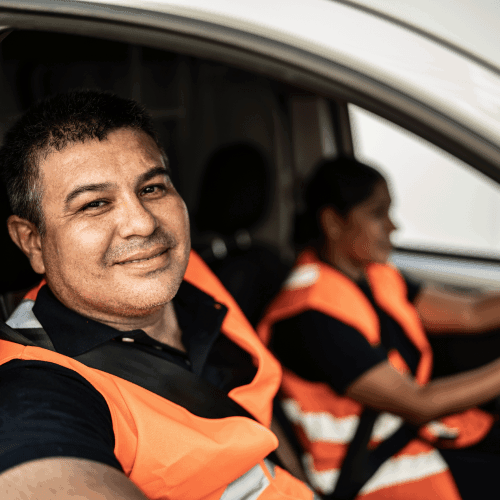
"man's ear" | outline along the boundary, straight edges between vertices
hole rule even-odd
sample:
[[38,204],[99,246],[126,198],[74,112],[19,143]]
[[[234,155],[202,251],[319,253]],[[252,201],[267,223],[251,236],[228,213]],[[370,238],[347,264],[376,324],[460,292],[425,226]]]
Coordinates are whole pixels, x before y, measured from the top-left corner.
[[16,215],[11,215],[7,221],[7,225],[10,237],[14,242],[28,258],[34,271],[39,274],[45,274],[45,269],[42,256],[41,243],[41,237],[35,225],[31,222]]
[[331,241],[335,242],[341,237],[343,229],[345,222],[343,218],[331,207],[325,207],[320,211],[320,215],[319,219],[322,231],[325,237]]

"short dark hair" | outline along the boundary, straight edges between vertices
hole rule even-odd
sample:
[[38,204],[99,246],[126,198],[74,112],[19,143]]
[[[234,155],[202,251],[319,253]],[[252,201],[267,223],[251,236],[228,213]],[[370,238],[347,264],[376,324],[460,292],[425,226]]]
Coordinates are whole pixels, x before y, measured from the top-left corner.
[[109,92],[94,90],[78,89],[68,92],[55,95],[39,102],[27,110],[24,114],[5,134],[3,144],[0,150],[0,172],[5,185],[10,206],[13,213],[35,224],[41,235],[45,232],[44,218],[41,206],[42,192],[39,168],[40,163],[52,150],[60,151],[70,144],[83,142],[94,139],[103,140],[115,129],[128,128],[143,131],[151,137],[164,155],[150,116],[143,107],[133,100],[119,97]]
[[321,161],[316,167],[306,187],[304,196],[305,206],[305,211],[297,216],[294,239],[298,246],[306,245],[318,240],[321,236],[321,230],[319,218],[321,210],[327,207],[332,207],[342,218],[347,218],[350,212],[355,206],[369,198],[378,182],[386,180],[381,172],[370,166],[349,157],[339,157],[334,159]]

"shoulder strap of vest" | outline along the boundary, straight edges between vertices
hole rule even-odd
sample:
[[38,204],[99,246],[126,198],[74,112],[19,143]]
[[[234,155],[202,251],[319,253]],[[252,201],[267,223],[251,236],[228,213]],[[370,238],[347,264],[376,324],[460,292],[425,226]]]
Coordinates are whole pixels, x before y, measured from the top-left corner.
[[417,429],[405,423],[391,436],[373,450],[369,450],[368,446],[374,425],[379,413],[371,409],[365,409],[361,415],[355,434],[348,448],[335,489],[330,495],[325,495],[323,500],[354,500],[362,488],[384,462],[399,451],[417,435]]
[[[191,372],[169,361],[146,353],[129,345],[114,341],[109,341],[84,354],[75,357],[74,359],[89,367],[103,371],[138,385],[168,400],[185,408],[193,414],[203,418],[217,419],[232,416],[242,416],[253,419],[254,417],[219,388],[198,377]],[[44,329],[30,329],[14,330],[4,323],[0,321],[0,339],[28,346],[45,348],[54,351],[54,347]]]

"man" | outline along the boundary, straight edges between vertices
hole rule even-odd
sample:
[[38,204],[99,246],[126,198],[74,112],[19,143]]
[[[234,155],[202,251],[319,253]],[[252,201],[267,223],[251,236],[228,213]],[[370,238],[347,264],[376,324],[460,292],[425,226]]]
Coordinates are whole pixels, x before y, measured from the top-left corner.
[[8,219],[9,235],[29,259],[34,270],[44,276],[46,284],[31,292],[2,329],[0,346],[0,489],[3,498],[164,499],[207,498],[313,498],[305,485],[266,459],[278,443],[270,429],[272,399],[280,382],[279,366],[258,340],[229,295],[195,254],[190,256],[189,220],[185,204],[171,183],[168,164],[147,115],[136,103],[102,92],[76,91],[46,100],[33,108],[7,133],[0,154],[0,164],[14,215]]

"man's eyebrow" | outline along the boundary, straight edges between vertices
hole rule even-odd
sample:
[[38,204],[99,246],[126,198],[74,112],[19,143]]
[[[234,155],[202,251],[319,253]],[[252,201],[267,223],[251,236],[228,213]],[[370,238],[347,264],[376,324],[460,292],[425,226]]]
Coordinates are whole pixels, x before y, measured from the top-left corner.
[[146,172],[145,172],[138,177],[137,182],[136,184],[139,185],[144,183],[160,175],[165,176],[170,176],[170,171],[167,167],[163,166],[156,166],[158,167],[154,167]]
[[116,187],[116,183],[106,182],[104,183],[98,183],[81,185],[72,190],[65,198],[65,207],[67,208],[72,201],[77,197],[82,194],[86,192],[98,191],[102,191],[107,190],[113,187]]

